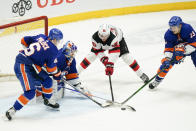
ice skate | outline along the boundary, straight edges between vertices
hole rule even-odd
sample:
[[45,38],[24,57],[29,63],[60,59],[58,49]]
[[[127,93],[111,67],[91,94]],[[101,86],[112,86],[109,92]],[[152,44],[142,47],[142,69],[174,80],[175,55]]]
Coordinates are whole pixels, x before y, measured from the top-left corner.
[[15,107],[11,107],[8,111],[7,110],[5,115],[8,120],[12,120],[12,117],[15,115],[16,111],[14,108]]
[[44,99],[44,104],[47,106],[51,107],[55,109],[60,107],[58,103],[56,103],[56,101],[52,99],[49,99],[49,100],[45,98]]
[[142,82],[147,83],[149,81],[149,77],[144,73],[139,77],[144,81]]
[[160,83],[160,81],[156,81],[155,79],[155,81],[149,84],[149,88],[152,89],[156,88]]

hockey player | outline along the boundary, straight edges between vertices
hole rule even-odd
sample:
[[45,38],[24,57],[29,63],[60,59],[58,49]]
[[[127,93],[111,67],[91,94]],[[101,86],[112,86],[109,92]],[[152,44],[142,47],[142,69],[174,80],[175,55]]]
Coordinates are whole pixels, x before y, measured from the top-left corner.
[[187,56],[191,56],[193,63],[195,66],[196,67],[196,43],[196,34],[194,30],[190,24],[184,23],[180,17],[178,16],[173,16],[169,21],[169,27],[170,27],[166,32],[164,38],[166,43],[165,45],[164,56],[165,56],[162,60],[162,64],[159,69],[158,71],[159,73],[162,69],[163,70],[155,79],[152,83],[149,84],[149,88],[152,89],[153,89],[159,85],[160,83],[165,77],[169,71],[174,65],[174,64],[178,64],[182,62],[186,55]]
[[[15,73],[22,86],[24,93],[20,95],[11,108],[5,114],[8,120],[11,120],[16,111],[18,111],[24,107],[27,104],[34,98],[35,94],[36,87],[43,86],[44,98],[44,104],[53,108],[59,108],[59,104],[50,100],[50,99],[52,95],[52,80],[49,76],[48,74],[50,74],[54,77],[58,77],[62,73],[61,72],[57,70],[56,61],[56,59],[58,51],[57,47],[56,47],[63,38],[63,34],[62,33],[59,29],[54,28],[52,29],[51,29],[49,33],[49,37],[45,36],[44,34],[40,34],[35,36],[26,36],[22,38],[21,43],[25,48],[24,50],[20,51],[18,55],[16,57],[14,68]],[[41,67],[45,65],[48,73],[47,75],[47,73],[43,72]]]
[[[95,32],[92,37],[92,47],[91,51],[83,60],[80,64],[80,65],[78,69],[79,74],[85,69],[86,69],[98,56],[100,60],[106,68],[105,71],[106,75],[112,75],[114,70],[114,64],[120,56],[123,60],[137,75],[139,77],[145,82],[146,82],[149,80],[148,76],[144,73],[142,71],[139,65],[135,59],[129,54],[129,51],[121,30],[121,29],[118,28],[111,25],[105,24],[104,24],[99,27],[98,31]],[[105,55],[104,51],[105,51],[108,50],[109,56],[109,57]]]
[[57,92],[62,89],[65,88],[65,84],[63,79],[60,79],[63,77],[65,77],[67,81],[68,82],[74,86],[80,91],[81,91],[86,94],[89,95],[90,92],[84,87],[82,85],[79,79],[78,73],[76,68],[76,64],[75,55],[77,52],[77,46],[71,41],[67,41],[65,45],[59,51],[57,57],[57,64],[58,70],[59,68],[62,73],[61,72],[61,77],[59,78],[56,79],[58,79],[57,84]]

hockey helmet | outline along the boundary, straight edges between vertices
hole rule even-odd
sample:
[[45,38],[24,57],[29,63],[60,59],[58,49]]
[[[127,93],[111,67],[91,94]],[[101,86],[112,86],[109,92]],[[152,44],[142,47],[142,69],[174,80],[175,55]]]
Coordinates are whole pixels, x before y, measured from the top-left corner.
[[172,26],[178,26],[182,23],[183,23],[181,18],[178,16],[174,16],[170,18],[172,19],[169,20],[169,24],[170,28]]
[[110,35],[110,28],[108,24],[103,24],[99,27],[98,31],[98,35],[100,38],[101,39],[104,41],[107,40],[107,39]]
[[59,29],[55,28],[54,28],[50,30],[49,35],[49,39],[52,40],[57,39],[55,40],[59,41],[63,39],[63,34]]

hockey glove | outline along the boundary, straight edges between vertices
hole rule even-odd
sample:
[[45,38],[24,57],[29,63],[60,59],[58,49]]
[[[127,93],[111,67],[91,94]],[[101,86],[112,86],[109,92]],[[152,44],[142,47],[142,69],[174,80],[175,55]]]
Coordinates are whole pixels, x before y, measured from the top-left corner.
[[103,56],[100,60],[104,65],[105,67],[108,62],[108,58],[109,59],[107,56]]
[[106,75],[112,75],[114,70],[113,67],[114,67],[114,63],[112,62],[107,62],[105,71]]
[[53,74],[53,79],[56,80],[61,80],[62,77],[61,72],[58,68],[58,70],[56,74]]
[[161,71],[164,67],[164,69],[169,69],[171,63],[170,62],[169,58],[163,58],[162,60]]
[[190,45],[186,45],[185,48],[185,53],[183,53],[187,56],[191,55],[192,52],[196,51],[196,48]]
[[183,62],[183,59],[185,56],[184,52],[185,54],[185,50],[184,46],[182,47],[176,47],[174,53],[174,58],[175,56],[174,60],[175,58],[175,64],[179,64],[179,63]]
[[38,74],[38,76],[42,78],[44,80],[48,78],[49,76],[49,74],[45,71],[42,69]]

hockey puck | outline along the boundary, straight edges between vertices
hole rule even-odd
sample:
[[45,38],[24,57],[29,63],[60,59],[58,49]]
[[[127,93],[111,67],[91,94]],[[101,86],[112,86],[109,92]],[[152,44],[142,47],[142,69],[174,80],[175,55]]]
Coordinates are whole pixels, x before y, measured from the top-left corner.
[[121,110],[126,110],[126,108],[124,107],[122,107]]

